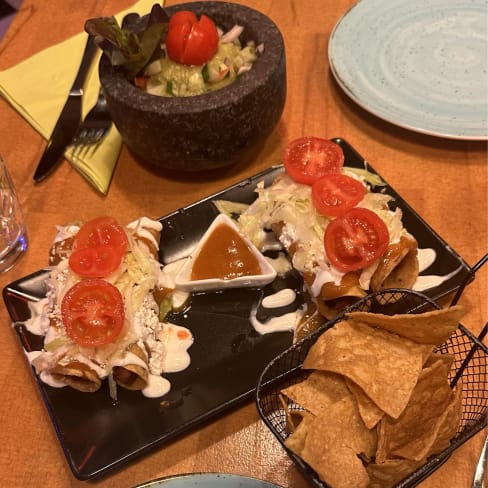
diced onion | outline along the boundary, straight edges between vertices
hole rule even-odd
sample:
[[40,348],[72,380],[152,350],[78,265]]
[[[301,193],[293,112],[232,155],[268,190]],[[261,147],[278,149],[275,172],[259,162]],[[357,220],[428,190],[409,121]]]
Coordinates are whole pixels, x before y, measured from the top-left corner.
[[234,25],[229,31],[222,35],[221,40],[224,43],[229,43],[233,42],[238,39],[238,38],[243,31],[245,27],[238,25]]

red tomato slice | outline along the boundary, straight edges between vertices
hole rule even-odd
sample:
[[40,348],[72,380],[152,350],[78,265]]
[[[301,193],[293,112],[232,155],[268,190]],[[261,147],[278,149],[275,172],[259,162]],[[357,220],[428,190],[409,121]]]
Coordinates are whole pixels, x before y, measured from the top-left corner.
[[342,271],[347,272],[365,268],[386,252],[389,241],[389,233],[385,224],[373,211],[362,208],[353,208],[343,215],[329,223],[324,234],[324,242],[326,254],[332,265]]
[[181,11],[172,16],[169,23],[166,39],[166,47],[169,58],[178,63],[188,65],[203,65],[213,57],[217,51],[219,39],[217,29],[213,21],[205,15],[201,15],[199,21],[192,12],[186,11]]
[[67,335],[75,342],[86,347],[98,347],[114,342],[121,333],[124,322],[124,308],[122,296],[118,289],[106,281],[98,279],[87,279],[79,282],[67,291],[61,303],[61,311],[62,319]]
[[69,258],[69,265],[72,271],[82,277],[99,278],[105,277],[117,269],[120,265],[122,256],[117,250],[110,246],[103,245],[95,246],[78,249],[72,252]]
[[119,254],[124,254],[127,249],[128,243],[127,235],[123,229],[113,217],[99,217],[85,223],[79,230],[74,239],[72,249],[74,251],[89,247],[97,247],[101,245],[114,247]]
[[339,172],[344,164],[344,155],[341,147],[337,144],[329,140],[316,137],[303,137],[290,142],[285,149],[283,159],[284,166],[287,173],[297,182],[312,185],[314,181],[327,174]]
[[364,196],[366,189],[362,183],[355,179],[343,174],[338,173],[336,174],[328,174],[315,181],[312,186],[312,200],[317,210],[321,213],[328,216],[335,217],[341,216],[360,202]]

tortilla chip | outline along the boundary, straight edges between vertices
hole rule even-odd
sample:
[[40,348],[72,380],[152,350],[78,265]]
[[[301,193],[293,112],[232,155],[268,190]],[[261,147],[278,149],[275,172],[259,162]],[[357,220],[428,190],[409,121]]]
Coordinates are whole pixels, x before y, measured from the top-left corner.
[[426,360],[424,364],[424,368],[428,367],[438,360],[440,360],[444,362],[446,366],[448,371],[450,371],[452,367],[454,360],[454,354],[436,352],[432,352]]
[[352,397],[347,397],[329,406],[328,410],[313,420],[308,427],[309,431],[305,441],[301,456],[318,474],[324,481],[335,488],[350,487],[366,487],[370,481],[359,455],[362,454],[368,457],[373,454],[376,443],[376,436],[375,431],[368,430],[361,419],[355,402]]
[[403,235],[398,242],[393,243],[389,245],[386,251],[380,259],[377,267],[371,278],[370,287],[371,291],[377,291],[389,288],[406,288],[411,289],[416,282],[419,272],[419,265],[417,257],[417,242],[411,235]]
[[451,395],[451,399],[447,407],[441,416],[439,429],[435,441],[430,450],[429,455],[440,453],[450,445],[450,440],[456,435],[462,416],[462,393],[463,389],[461,381],[458,381],[457,385]]
[[430,354],[432,347],[415,343],[405,338],[401,338],[386,331],[359,324],[352,324],[347,321],[342,321],[323,333],[311,348],[303,364],[304,369],[318,369],[344,375],[358,385],[377,406],[391,417],[396,418],[401,414],[407,404],[413,390],[422,367],[424,354]]
[[408,475],[413,472],[425,463],[425,459],[419,461],[415,461],[403,459],[395,459],[393,460],[388,460],[381,464],[371,464],[367,466],[367,471],[370,478],[370,484],[367,488],[391,488]]
[[327,409],[331,404],[351,394],[346,385],[343,377],[326,371],[313,371],[306,379],[281,390],[282,393],[308,411],[316,415]]
[[354,396],[357,402],[360,415],[367,428],[370,429],[374,428],[380,420],[384,417],[385,413],[368,397],[360,387],[348,379],[346,379],[346,385]]
[[343,445],[333,448],[327,448],[321,451],[312,453],[304,452],[302,457],[318,474],[320,478],[330,486],[336,488],[348,488],[352,487],[359,488],[365,488],[369,486],[369,476],[360,458],[356,455],[352,449]]
[[384,329],[421,344],[442,345],[457,328],[462,317],[465,313],[465,309],[461,305],[456,305],[451,307],[418,314],[408,314],[386,315],[359,311],[353,312],[347,314],[347,319],[352,322],[366,324]]
[[295,409],[291,409],[286,396],[280,393],[278,397],[283,409],[285,416],[285,433],[291,433],[295,432],[298,426],[302,421],[304,416],[311,414],[304,410]]
[[308,435],[310,431],[310,426],[316,417],[307,412],[302,412],[302,418],[300,422],[297,426],[295,430],[285,441],[285,445],[296,454],[301,457],[305,446],[305,442]]
[[407,406],[397,420],[386,417],[380,422],[378,432],[378,446],[376,456],[376,462],[381,463],[388,459],[400,457],[416,461],[423,459],[427,456],[437,437],[443,416],[452,398],[452,391],[447,380],[447,367],[441,359],[422,371]]

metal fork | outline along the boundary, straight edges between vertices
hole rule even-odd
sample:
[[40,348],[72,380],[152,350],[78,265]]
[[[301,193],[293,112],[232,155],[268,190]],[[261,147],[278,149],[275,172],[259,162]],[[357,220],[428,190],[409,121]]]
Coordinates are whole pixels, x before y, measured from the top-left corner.
[[108,109],[107,103],[101,89],[100,89],[97,101],[81,124],[71,143],[74,149],[74,154],[79,156],[84,155],[91,149],[94,152],[108,133],[112,125],[112,121]]

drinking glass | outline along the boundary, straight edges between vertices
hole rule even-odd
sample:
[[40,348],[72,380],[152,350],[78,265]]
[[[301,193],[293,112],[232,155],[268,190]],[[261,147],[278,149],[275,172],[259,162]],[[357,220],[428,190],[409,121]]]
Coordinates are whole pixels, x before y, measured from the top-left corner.
[[3,273],[11,269],[20,257],[24,254],[27,249],[27,235],[18,199],[10,176],[7,168],[1,156],[0,157],[0,205],[1,209],[0,224],[0,273]]

